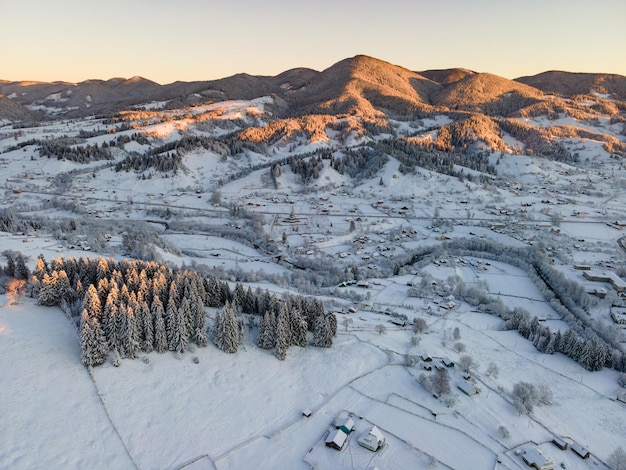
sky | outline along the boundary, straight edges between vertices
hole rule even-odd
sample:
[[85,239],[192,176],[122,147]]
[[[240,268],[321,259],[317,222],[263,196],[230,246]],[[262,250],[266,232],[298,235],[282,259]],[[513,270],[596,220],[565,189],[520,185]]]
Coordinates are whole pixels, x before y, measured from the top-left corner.
[[0,0],[0,79],[14,81],[22,80],[79,82],[87,79],[141,76],[163,84],[175,81],[211,80],[243,72],[255,75],[275,75],[294,67],[307,67],[322,71],[340,60],[360,54],[369,55],[415,71],[459,67],[513,78],[553,70],[626,74],[626,2],[622,0],[365,0],[125,0]]

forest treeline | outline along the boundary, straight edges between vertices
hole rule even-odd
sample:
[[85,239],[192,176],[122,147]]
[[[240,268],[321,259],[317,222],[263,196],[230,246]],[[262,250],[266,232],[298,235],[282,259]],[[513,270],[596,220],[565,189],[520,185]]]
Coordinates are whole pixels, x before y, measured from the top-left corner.
[[[40,255],[30,279],[30,291],[40,305],[61,307],[80,329],[82,362],[87,366],[101,365],[111,355],[116,366],[122,358],[136,358],[142,353],[174,351],[182,355],[188,348],[189,342],[201,347],[207,346],[210,332],[216,346],[226,352],[235,352],[242,343],[247,326],[249,333],[258,330],[257,344],[264,349],[274,349],[275,356],[283,360],[290,345],[304,347],[310,342],[307,332],[311,332],[311,344],[320,347],[331,347],[337,324],[334,314],[325,312],[322,302],[315,298],[286,294],[279,298],[268,291],[246,289],[238,282],[232,290],[229,284],[212,275],[202,277],[190,270],[173,269],[161,263],[141,261],[116,261],[105,258],[53,259],[49,263]],[[10,265],[14,275],[28,276],[23,257],[11,256]],[[208,325],[207,306],[217,309],[212,325]]]

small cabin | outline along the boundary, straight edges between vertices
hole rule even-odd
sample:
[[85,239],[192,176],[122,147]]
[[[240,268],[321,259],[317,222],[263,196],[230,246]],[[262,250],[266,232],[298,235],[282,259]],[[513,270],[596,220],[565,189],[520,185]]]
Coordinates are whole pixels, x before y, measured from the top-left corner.
[[337,429],[341,429],[344,433],[349,434],[355,429],[355,423],[353,419],[349,417],[344,417],[337,419],[334,424],[334,425]]
[[365,434],[358,439],[358,444],[367,449],[373,452],[375,452],[379,449],[384,446],[385,442],[384,436],[380,430],[374,425],[367,434]]
[[468,396],[472,396],[477,394],[478,390],[470,383],[466,381],[463,382],[457,385],[457,388],[462,391],[462,392]]
[[443,358],[441,361],[444,366],[450,368],[450,367],[454,367],[454,362],[448,358],[446,357],[447,358]]
[[523,461],[529,466],[534,468],[538,470],[554,470],[554,464],[551,460],[546,458],[539,450],[535,448],[531,448],[526,450],[522,457]]
[[573,452],[583,459],[585,459],[589,458],[590,454],[590,452],[585,448],[581,445],[576,442],[573,442],[570,447]]
[[568,443],[558,436],[553,436],[552,441],[553,444],[562,450],[566,450],[568,447]]
[[347,434],[343,430],[339,429],[330,429],[326,438],[325,441],[326,446],[333,448],[337,450],[342,450],[347,440]]

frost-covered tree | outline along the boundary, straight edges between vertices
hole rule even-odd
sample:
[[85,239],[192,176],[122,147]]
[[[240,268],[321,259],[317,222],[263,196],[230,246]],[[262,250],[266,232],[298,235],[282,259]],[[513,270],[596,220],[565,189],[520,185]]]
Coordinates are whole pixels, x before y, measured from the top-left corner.
[[149,353],[153,351],[154,347],[154,325],[151,311],[150,310],[147,301],[142,298],[138,301],[138,306],[136,312],[137,321],[140,334],[140,347],[143,352]]
[[62,296],[61,288],[59,284],[59,276],[57,271],[54,271],[50,274],[45,273],[40,285],[38,296],[38,305],[53,306],[60,304]]
[[133,308],[129,305],[126,310],[126,319],[128,334],[127,339],[126,352],[128,358],[137,358],[141,348],[140,339],[140,331],[137,317]]
[[283,303],[277,317],[276,330],[276,343],[274,355],[280,360],[285,360],[287,349],[292,344],[291,332],[289,322],[289,314],[286,305]]
[[486,371],[486,375],[489,377],[497,378],[499,374],[499,369],[497,365],[493,362],[490,362],[488,366]]
[[17,253],[15,261],[15,277],[18,279],[22,279],[27,280],[30,276],[30,272],[26,264],[26,259],[22,253]]
[[199,296],[197,296],[191,307],[191,314],[193,318],[193,333],[195,340],[196,344],[200,347],[206,347],[208,344],[208,340],[206,328],[205,308],[203,303]]
[[213,339],[216,346],[221,350],[228,353],[235,353],[240,345],[241,337],[241,329],[237,317],[237,306],[228,302],[216,314],[213,327]]
[[519,382],[514,385],[512,393],[514,401],[514,406],[519,414],[530,414],[539,402],[539,393],[536,387],[532,384],[525,382]]
[[154,323],[154,348],[157,352],[161,353],[165,352],[168,348],[167,334],[164,316],[164,310],[163,305],[158,295],[156,295],[153,300],[151,308],[151,312]]
[[97,318],[101,318],[101,313],[102,308],[99,295],[94,285],[92,283],[88,288],[84,298],[82,306],[82,310],[87,310],[89,315]]
[[258,340],[258,346],[263,349],[273,349],[275,345],[276,341],[276,336],[275,332],[276,328],[276,321],[275,314],[268,311],[266,311],[264,316],[260,319],[259,323]]
[[415,333],[422,333],[427,330],[428,326],[427,322],[422,318],[417,317],[419,318],[414,318],[412,326]]
[[336,317],[332,314],[326,314],[324,315],[319,315],[315,321],[313,333],[313,345],[317,347],[332,347],[332,339],[336,331]]
[[626,470],[626,453],[621,446],[615,449],[607,459],[607,465],[613,470]]
[[478,367],[478,365],[474,359],[469,355],[467,354],[463,354],[465,355],[460,356],[458,363],[459,367],[460,366],[464,372],[469,373],[477,367]]
[[108,346],[106,338],[98,320],[97,316],[93,316],[84,308],[81,315],[80,331],[81,337],[81,360],[84,365],[88,367],[94,367],[104,363],[108,356]]
[[438,396],[442,396],[451,392],[449,374],[446,368],[436,370],[436,371],[432,379],[432,390],[434,394]]
[[461,353],[465,351],[466,350],[466,346],[464,343],[460,342],[456,342],[455,344],[454,342],[454,349],[459,353]]
[[292,302],[290,302],[287,307],[288,311],[290,335],[290,344],[301,347],[306,347],[307,343],[307,323],[305,317],[297,306]]

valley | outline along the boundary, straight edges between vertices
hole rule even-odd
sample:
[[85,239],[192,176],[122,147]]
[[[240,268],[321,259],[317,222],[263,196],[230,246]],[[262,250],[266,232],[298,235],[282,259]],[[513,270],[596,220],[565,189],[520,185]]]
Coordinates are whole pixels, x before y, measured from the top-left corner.
[[[129,81],[23,85],[1,81],[0,90],[11,101],[10,114],[0,105],[0,173],[4,176],[0,212],[0,266],[21,252],[33,273],[37,258],[144,260],[218,279],[235,290],[237,285],[284,299],[295,294],[319,300],[337,323],[331,348],[290,346],[283,361],[259,346],[260,315],[238,311],[246,330],[238,352],[228,355],[212,343],[212,327],[223,308],[205,306],[209,346],[190,344],[185,352],[139,353],[138,357],[86,368],[81,361],[80,316],[41,305],[25,291],[14,299],[5,268],[0,316],[0,369],[6,372],[0,408],[16,430],[0,452],[0,468],[34,468],[44,461],[55,467],[201,469],[275,468],[529,468],[523,460],[538,451],[557,468],[611,468],[611,454],[624,442],[626,327],[617,321],[626,310],[624,232],[626,224],[626,111],[625,77],[588,74],[583,79],[557,72],[514,80],[458,69],[415,72],[369,57],[357,55],[325,70],[295,69],[275,77],[235,76],[216,81],[159,85],[137,77]],[[333,422],[342,413],[354,420],[354,428],[336,451],[326,440]],[[374,425],[386,436],[386,444],[374,453],[356,441]],[[525,409],[515,386],[531,384],[537,400]],[[571,450],[579,443],[591,454],[584,460]],[[73,448],[46,436],[72,436]],[[563,451],[551,442],[557,435],[570,447]],[[27,438],[37,441],[37,453],[23,443]],[[443,374],[449,389],[440,390]]]

